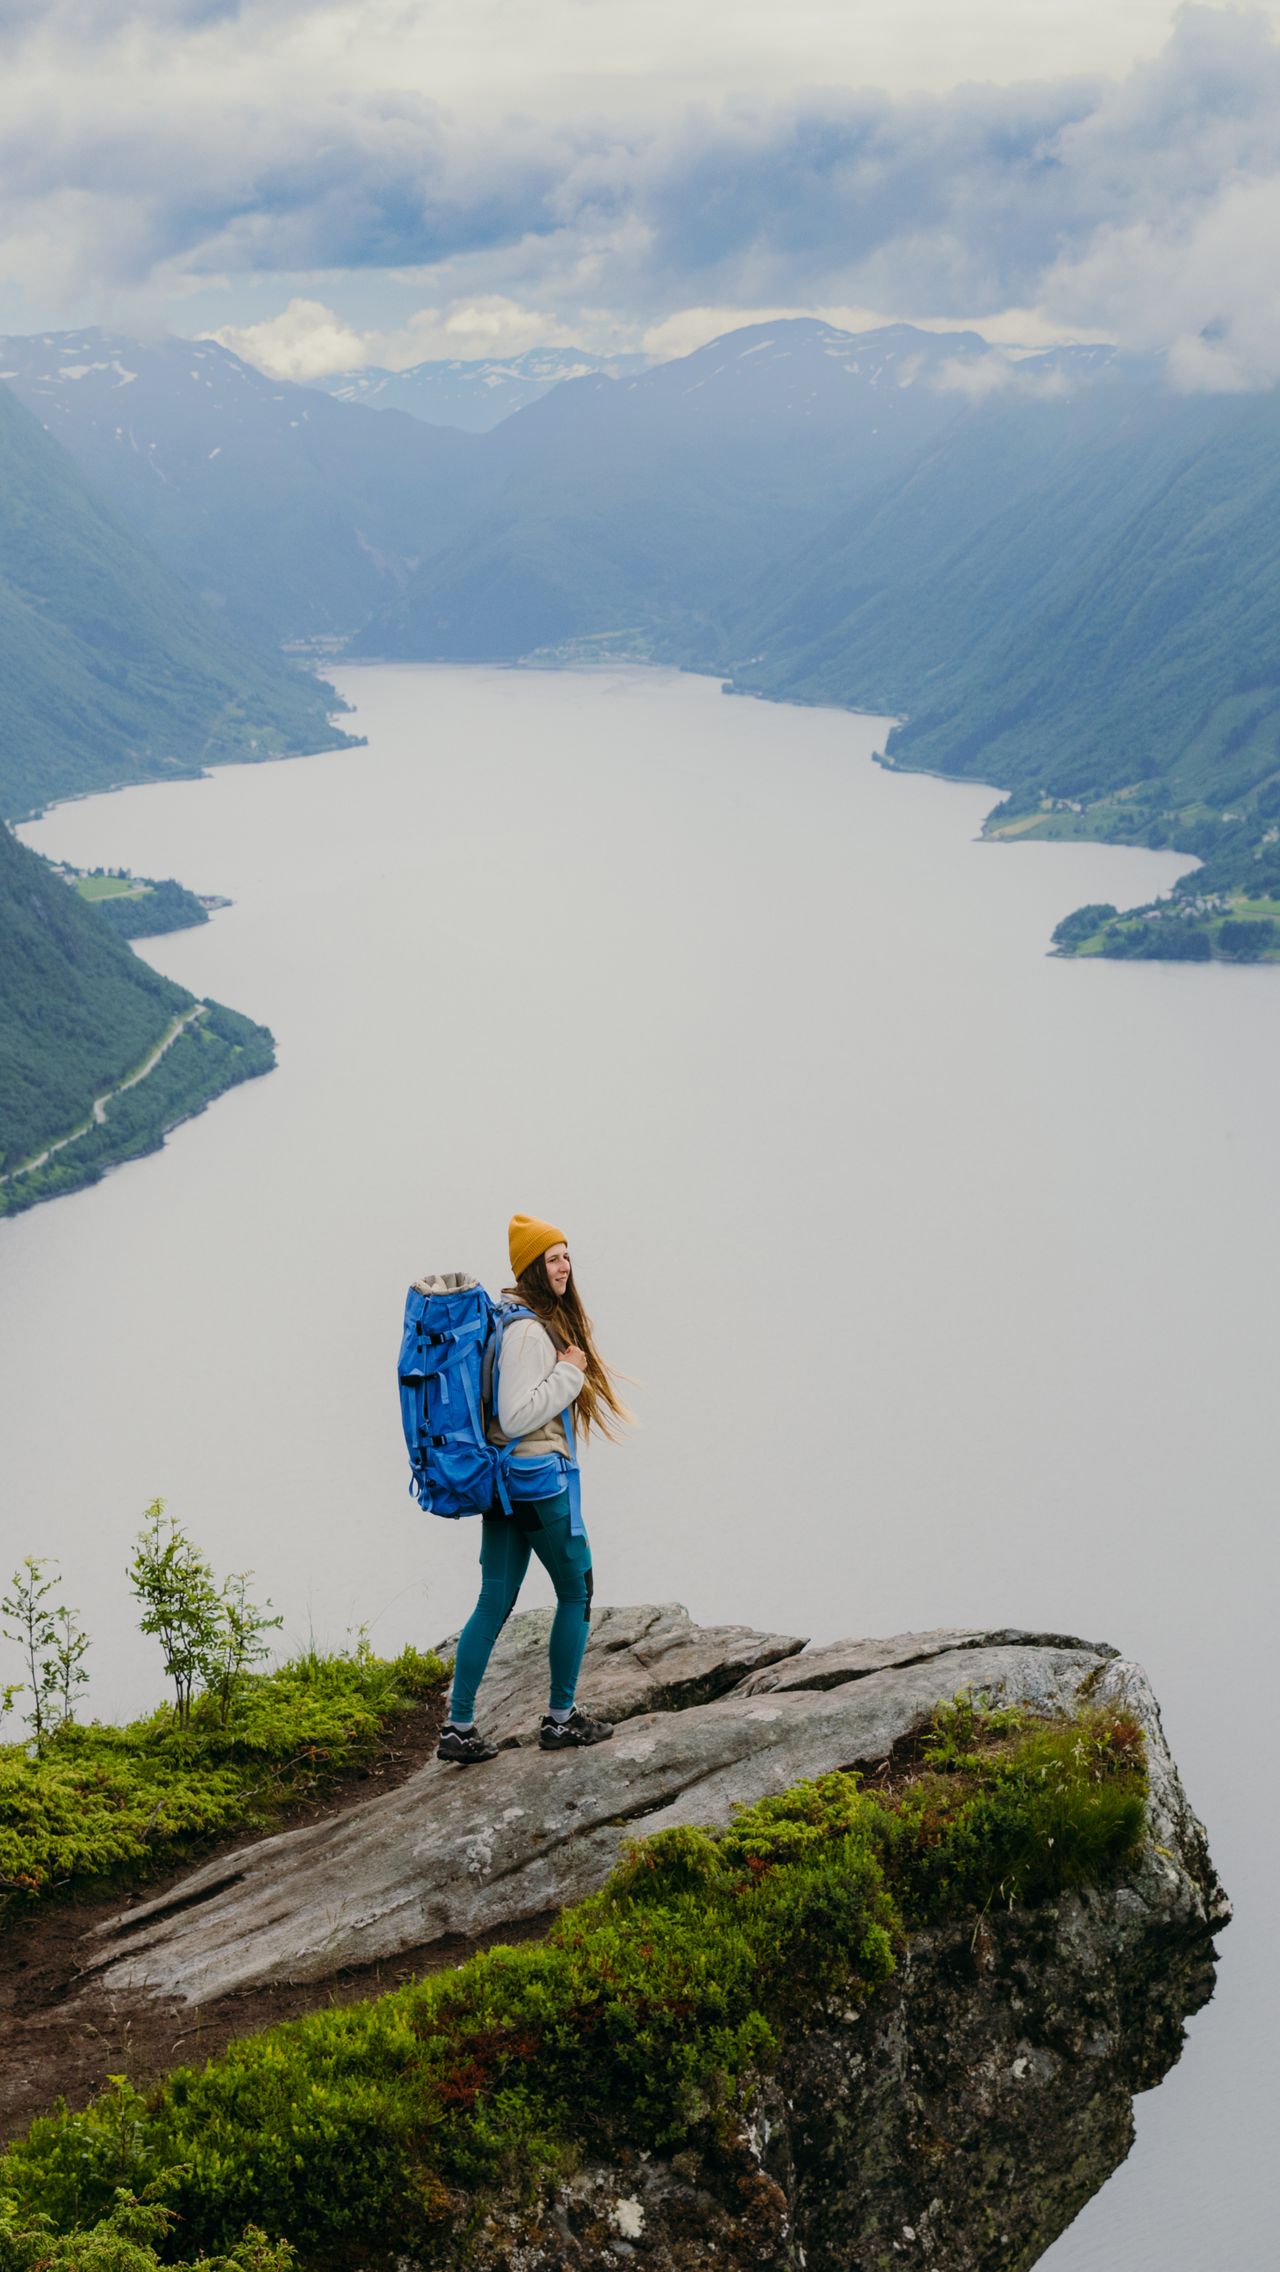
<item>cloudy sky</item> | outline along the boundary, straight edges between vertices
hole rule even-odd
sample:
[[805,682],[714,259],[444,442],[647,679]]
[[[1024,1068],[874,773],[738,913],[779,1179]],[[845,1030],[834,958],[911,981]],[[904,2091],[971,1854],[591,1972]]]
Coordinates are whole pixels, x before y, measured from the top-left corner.
[[268,366],[301,378],[365,363],[516,351],[545,340],[675,353],[759,312],[819,311],[844,321],[973,322],[999,338],[1104,337],[1168,352],[1179,384],[1220,389],[1270,385],[1280,376],[1280,4],[1173,6],[1158,0],[569,0],[0,0],[0,327],[13,332],[103,322],[131,331],[215,332]]

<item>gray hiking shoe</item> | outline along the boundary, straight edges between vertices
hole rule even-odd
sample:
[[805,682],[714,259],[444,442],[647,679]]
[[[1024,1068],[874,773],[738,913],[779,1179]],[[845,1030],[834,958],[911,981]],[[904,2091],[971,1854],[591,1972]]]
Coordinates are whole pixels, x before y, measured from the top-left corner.
[[565,1720],[557,1720],[549,1713],[543,1716],[538,1736],[539,1747],[551,1751],[567,1750],[595,1744],[609,1739],[614,1732],[613,1724],[603,1720],[592,1719],[575,1707]]
[[462,1764],[471,1764],[489,1760],[497,1756],[498,1747],[481,1736],[476,1726],[465,1732],[446,1722],[439,1739],[436,1756],[442,1760]]

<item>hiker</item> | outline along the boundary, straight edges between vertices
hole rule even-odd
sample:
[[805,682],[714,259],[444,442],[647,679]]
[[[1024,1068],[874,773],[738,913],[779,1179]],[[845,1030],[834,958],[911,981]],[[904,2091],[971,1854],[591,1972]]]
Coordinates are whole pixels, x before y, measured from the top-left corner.
[[[576,1682],[588,1635],[593,1587],[591,1553],[580,1515],[576,1458],[567,1474],[566,1445],[587,1439],[593,1427],[615,1439],[615,1423],[630,1418],[594,1345],[591,1324],[576,1290],[565,1233],[551,1224],[517,1213],[509,1224],[509,1254],[515,1282],[503,1295],[533,1315],[515,1315],[505,1324],[495,1369],[497,1392],[486,1434],[497,1445],[512,1444],[512,1510],[483,1516],[480,1600],[458,1639],[449,1719],[441,1732],[437,1757],[465,1765],[494,1758],[498,1747],[484,1739],[475,1723],[476,1694],[499,1633],[515,1604],[533,1549],[552,1579],[558,1601],[549,1641],[551,1685],[549,1707],[541,1722],[538,1740],[544,1751],[569,1750],[602,1742],[614,1733],[610,1722],[589,1718],[575,1704]],[[519,1464],[541,1460],[561,1487],[543,1497],[517,1497]]]

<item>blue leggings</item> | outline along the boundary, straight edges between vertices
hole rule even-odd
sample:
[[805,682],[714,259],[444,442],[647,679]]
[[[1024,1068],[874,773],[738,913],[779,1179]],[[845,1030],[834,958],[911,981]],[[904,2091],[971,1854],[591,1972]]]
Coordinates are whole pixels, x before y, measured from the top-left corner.
[[552,1578],[558,1602],[550,1635],[551,1709],[568,1711],[574,1704],[577,1678],[588,1635],[592,1595],[591,1551],[585,1534],[571,1535],[568,1492],[551,1498],[516,1506],[512,1516],[483,1516],[481,1555],[482,1584],[478,1604],[462,1631],[456,1653],[450,1715],[455,1722],[468,1723],[474,1719],[476,1694],[496,1641],[516,1601],[533,1550]]

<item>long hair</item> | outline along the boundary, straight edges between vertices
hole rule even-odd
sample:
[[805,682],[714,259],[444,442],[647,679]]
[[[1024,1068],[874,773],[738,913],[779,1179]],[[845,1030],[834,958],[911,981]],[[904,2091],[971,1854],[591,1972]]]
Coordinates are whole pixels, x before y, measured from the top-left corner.
[[557,1298],[548,1279],[544,1256],[537,1257],[519,1277],[515,1291],[549,1333],[558,1351],[573,1345],[581,1349],[588,1362],[582,1388],[569,1409],[575,1434],[587,1440],[593,1427],[610,1440],[619,1440],[619,1425],[635,1419],[618,1395],[613,1377],[595,1347],[591,1322],[578,1295],[572,1269],[563,1295]]

